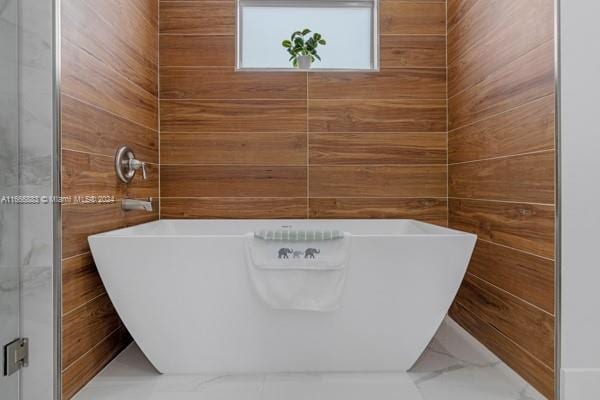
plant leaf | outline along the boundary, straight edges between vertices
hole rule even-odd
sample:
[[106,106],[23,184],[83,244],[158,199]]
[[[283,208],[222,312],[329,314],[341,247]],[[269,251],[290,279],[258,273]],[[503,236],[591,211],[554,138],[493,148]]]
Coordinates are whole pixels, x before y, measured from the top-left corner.
[[327,44],[325,40],[323,39],[321,39],[317,42],[322,45],[326,45]]
[[314,33],[313,38],[316,41],[320,40],[322,37],[322,35],[318,33]]
[[307,35],[307,34],[312,32],[310,31],[312,30],[305,28],[302,32],[301,34],[303,35]]
[[316,57],[320,62],[321,60],[321,59],[319,55],[315,53],[313,54],[315,58]]
[[292,42],[289,40],[283,40],[282,42],[282,46],[286,48],[290,48],[292,46]]

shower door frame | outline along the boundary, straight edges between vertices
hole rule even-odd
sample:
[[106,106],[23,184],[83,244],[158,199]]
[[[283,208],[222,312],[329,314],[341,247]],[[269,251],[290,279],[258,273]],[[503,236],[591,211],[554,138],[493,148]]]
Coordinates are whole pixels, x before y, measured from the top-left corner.
[[[61,203],[54,201],[53,206],[53,296],[54,305],[53,309],[54,333],[53,353],[54,361],[53,372],[54,387],[53,399],[58,400],[62,398],[62,324],[62,234]],[[52,0],[53,36],[52,40],[53,50],[53,81],[52,86],[53,108],[53,114],[52,167],[52,188],[55,198],[61,195],[61,171],[62,167],[61,150],[61,34],[61,0]]]

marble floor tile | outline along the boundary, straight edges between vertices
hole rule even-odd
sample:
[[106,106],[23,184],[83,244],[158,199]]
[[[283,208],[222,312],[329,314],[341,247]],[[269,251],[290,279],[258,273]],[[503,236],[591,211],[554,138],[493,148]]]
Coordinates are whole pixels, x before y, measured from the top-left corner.
[[76,396],[75,400],[281,400],[484,400],[544,400],[542,396],[497,358],[451,320],[447,318],[425,352],[409,372],[389,373],[313,373],[269,374],[230,376],[211,376],[189,375],[166,376],[158,374],[136,345],[132,345],[121,354]]

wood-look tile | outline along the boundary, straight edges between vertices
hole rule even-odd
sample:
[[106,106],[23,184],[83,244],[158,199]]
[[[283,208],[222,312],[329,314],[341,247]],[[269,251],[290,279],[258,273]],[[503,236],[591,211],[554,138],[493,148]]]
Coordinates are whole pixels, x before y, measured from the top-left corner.
[[448,170],[449,178],[449,193],[450,197],[539,203],[548,204],[553,204],[555,199],[554,151],[538,153],[450,165]]
[[478,241],[470,262],[468,272],[522,299],[543,309],[549,313],[554,314],[554,261],[532,255],[484,241]]
[[552,259],[554,255],[554,219],[555,211],[553,206],[485,201],[449,199],[449,223],[452,228],[474,233],[482,239]]
[[63,369],[67,368],[80,357],[90,350],[104,338],[109,335],[119,327],[121,323],[119,318],[107,294],[104,294],[76,309],[70,313],[63,316],[62,321],[62,365]]
[[93,260],[91,253],[85,253],[62,261],[62,311],[63,315],[105,293],[105,289],[99,275]]
[[70,42],[63,40],[62,45],[61,73],[62,77],[61,88],[62,93],[81,100],[149,128],[157,130],[158,103],[157,98],[132,82],[116,73],[112,69]]
[[160,35],[160,66],[220,66],[233,68],[235,64],[235,37],[232,35]]
[[449,111],[449,128],[452,130],[525,104],[554,93],[554,41],[549,41],[515,61],[505,65],[475,85],[449,99],[448,105]]
[[158,49],[156,30],[142,15],[137,13],[133,2],[125,0],[114,0],[109,4],[104,4],[89,0],[63,0],[61,4],[61,30],[63,39],[75,43],[80,47],[150,93],[157,95],[158,81],[157,71]]
[[126,212],[121,209],[121,204],[117,202],[110,204],[74,204],[62,206],[62,256],[66,258],[87,252],[89,252],[88,237],[93,234],[104,232],[129,226],[151,221],[158,218],[158,202],[155,201],[154,208],[155,212],[149,213],[142,211],[130,211]]
[[118,179],[115,173],[114,158],[109,156],[95,155],[67,150],[62,150],[62,171],[61,178],[62,196],[74,197],[79,196],[111,196],[118,200],[124,198],[140,198],[157,197],[159,172],[157,165],[146,164],[148,179],[144,181],[140,170],[129,184],[125,184]]
[[463,22],[462,20],[479,0],[447,0],[447,16],[448,32],[452,31],[459,23]]
[[166,165],[161,167],[161,197],[302,197],[306,196],[306,184],[307,174],[306,167],[280,166],[241,166],[227,165],[209,166],[187,165]]
[[457,295],[456,301],[520,346],[524,348],[550,368],[554,366],[554,317],[547,313],[471,275],[467,274]]
[[446,132],[446,102],[442,100],[317,100],[309,99],[309,128],[311,132]]
[[184,133],[161,133],[161,161],[163,165],[170,164],[218,164],[289,165],[306,165],[307,155],[307,134],[303,132],[222,133]]
[[160,72],[161,92],[161,99],[286,99],[295,100],[306,99],[307,92],[306,87],[306,74],[291,72],[237,72],[232,68],[220,68],[162,67]]
[[159,0],[138,0],[129,2],[141,15],[149,21],[154,28],[154,32],[158,32],[159,10]]
[[395,219],[413,219],[439,225],[447,225],[447,199],[421,198],[409,199],[395,198],[311,198],[309,202],[310,206],[310,218],[333,219],[384,219],[388,218]]
[[391,165],[389,166],[310,166],[310,196],[334,198],[339,197],[446,197],[446,165],[418,166],[406,165],[402,166]]
[[554,371],[517,344],[505,336],[492,326],[486,323],[464,307],[464,306],[455,302],[450,309],[450,316],[471,334],[506,363],[510,367],[515,371],[522,376],[547,398],[553,400],[554,398]]
[[[492,36],[492,32],[498,32],[499,27],[508,24],[507,16],[512,10],[517,1],[511,0],[507,2],[490,1],[486,0],[460,0],[448,3],[448,65],[452,65],[474,46],[478,41],[487,40]],[[456,16],[460,16],[461,20],[456,20]],[[464,17],[468,14],[468,18]]]
[[125,143],[135,150],[136,157],[144,161],[152,163],[158,163],[158,132],[118,117],[98,108],[88,105],[68,96],[62,95],[61,100],[61,137],[63,149],[100,154],[113,157],[117,148]]
[[[492,24],[493,30],[487,25],[490,21],[484,19],[474,18],[477,22],[472,28],[471,36],[477,37],[471,48],[453,63],[449,65],[449,92],[451,96],[474,85],[483,80],[493,72],[514,61],[548,41],[552,40],[554,32],[554,2],[546,0],[532,0],[528,1],[508,1],[505,7],[506,15],[494,15],[493,18],[504,18],[505,24]],[[461,49],[465,47],[459,42],[452,42],[456,48]],[[481,32],[486,32],[482,36]]]
[[219,198],[161,198],[161,219],[265,219],[304,219],[307,215],[307,197],[295,198],[247,198],[241,197]]
[[192,1],[188,2],[182,1],[160,2],[160,34],[178,34],[235,34],[235,3],[231,0],[217,0],[215,1]]
[[107,337],[89,352],[75,362],[66,370],[62,374],[62,400],[69,400],[81,389],[133,340],[123,326],[108,337]]
[[446,133],[331,133],[317,132],[310,134],[310,164],[335,165],[352,164],[446,164]]
[[448,155],[449,163],[454,163],[540,151],[554,148],[554,139],[555,121],[554,117],[555,103],[554,96],[548,96],[538,101],[533,102],[471,125],[449,132],[448,137]]
[[291,132],[306,132],[306,101],[298,100],[216,100],[210,101],[172,100],[170,101],[161,101],[161,132],[280,132],[284,130]]
[[382,68],[399,67],[421,67],[442,68],[446,66],[446,37],[442,35],[380,35],[380,63]]
[[310,99],[446,99],[446,69],[435,68],[431,69],[423,68],[402,68],[400,69],[384,69],[375,74],[371,72],[320,72],[308,74]]
[[392,0],[382,0],[380,3],[380,25],[381,33],[386,34],[440,34],[445,35],[446,31],[446,6],[442,3],[411,3]]

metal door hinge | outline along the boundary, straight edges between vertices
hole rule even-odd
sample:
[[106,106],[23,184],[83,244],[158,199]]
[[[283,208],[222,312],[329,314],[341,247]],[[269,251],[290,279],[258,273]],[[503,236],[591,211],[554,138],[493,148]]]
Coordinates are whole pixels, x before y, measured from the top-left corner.
[[26,338],[19,338],[4,346],[4,375],[6,376],[11,375],[24,367],[27,367],[29,363],[29,340]]

